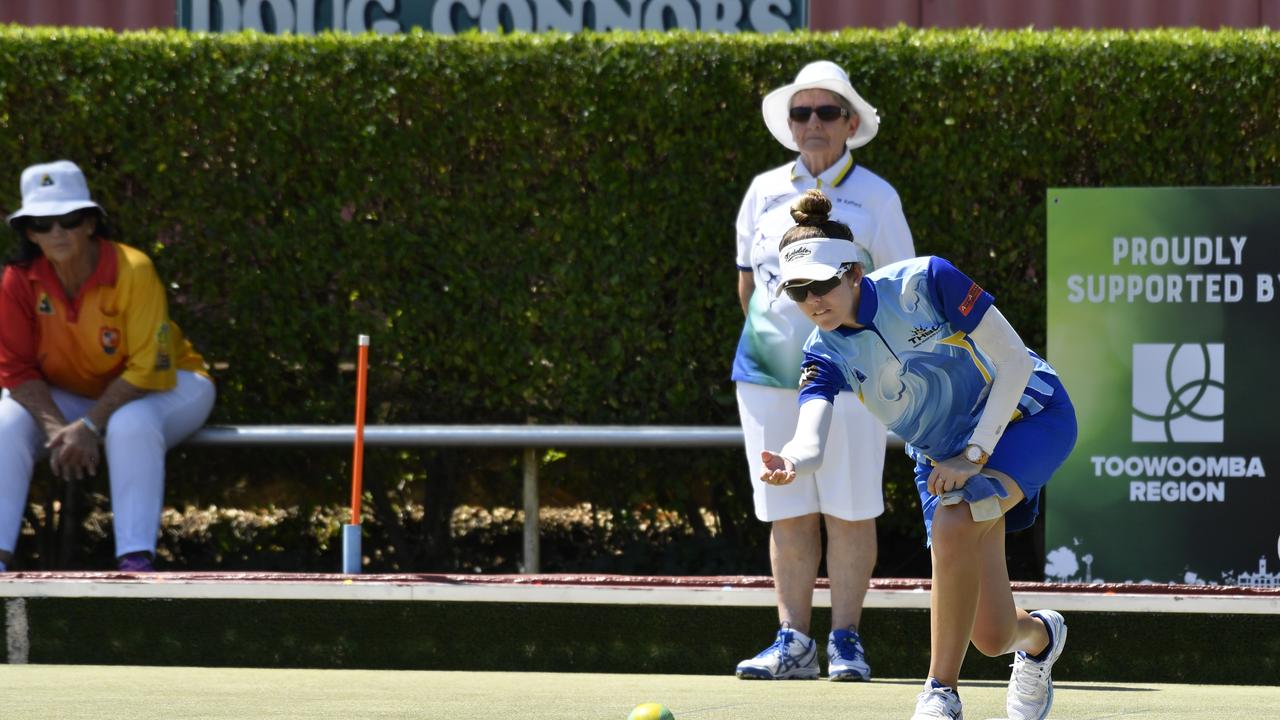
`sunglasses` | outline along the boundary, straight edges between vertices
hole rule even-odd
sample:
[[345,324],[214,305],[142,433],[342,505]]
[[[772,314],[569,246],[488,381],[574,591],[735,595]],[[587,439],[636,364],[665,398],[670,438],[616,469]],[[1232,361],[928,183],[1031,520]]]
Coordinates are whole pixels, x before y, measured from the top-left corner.
[[831,122],[849,115],[848,110],[835,105],[824,105],[815,108],[808,106],[794,106],[789,109],[790,120],[801,123],[808,122],[812,114],[816,113],[819,119],[824,122]]
[[841,272],[827,280],[813,281],[805,284],[786,287],[784,290],[788,297],[795,302],[800,303],[804,302],[810,293],[817,297],[822,297],[839,285],[845,273]]
[[82,211],[73,211],[73,212],[58,216],[32,217],[26,218],[26,224],[32,231],[43,234],[51,231],[56,224],[67,230],[78,228],[84,221],[87,215]]

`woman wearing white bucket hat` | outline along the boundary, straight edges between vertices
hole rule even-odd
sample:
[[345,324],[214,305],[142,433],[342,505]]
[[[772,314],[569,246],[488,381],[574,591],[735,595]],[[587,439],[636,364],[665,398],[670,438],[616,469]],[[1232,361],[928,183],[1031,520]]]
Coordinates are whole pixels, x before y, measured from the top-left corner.
[[813,326],[793,301],[775,296],[780,274],[779,241],[793,223],[789,206],[808,189],[821,189],[834,201],[833,219],[849,227],[865,267],[870,269],[915,256],[912,238],[896,191],[890,184],[855,162],[851,151],[868,143],[880,129],[876,110],[854,90],[845,72],[833,62],[819,61],[805,66],[792,83],[770,92],[761,103],[766,127],[783,146],[800,153],[796,160],[757,176],[746,193],[736,223],[739,297],[746,319],[732,367],[758,518],[771,524],[770,551],[780,626],[774,644],[736,666],[738,677],[756,679],[817,678],[817,642],[809,637],[812,596],[822,555],[821,524],[827,531],[826,560],[831,589],[832,630],[828,638],[828,677],[832,680],[868,680],[871,675],[858,631],[863,602],[876,557],[875,518],[884,511],[881,487],[887,430],[847,391],[837,398],[831,434],[843,440],[832,444],[823,469],[782,487],[759,482],[764,469],[762,452],[791,438],[798,418],[802,347]]
[[206,422],[216,392],[201,357],[169,318],[165,291],[148,256],[133,248],[110,240],[103,209],[91,199],[83,173],[68,160],[27,167],[21,176],[22,207],[7,218],[18,237],[17,253],[6,262],[0,287],[0,418],[0,571],[12,561],[35,460],[47,448],[53,472],[70,481],[96,474],[101,458],[99,444],[104,446],[110,481],[116,551],[121,571],[151,571],[163,501],[165,452]]

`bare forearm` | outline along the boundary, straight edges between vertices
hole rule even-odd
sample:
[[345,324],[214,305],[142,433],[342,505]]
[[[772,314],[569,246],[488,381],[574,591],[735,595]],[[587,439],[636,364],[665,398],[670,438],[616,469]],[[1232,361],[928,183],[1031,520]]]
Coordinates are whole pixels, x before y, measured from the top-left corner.
[[66,424],[66,419],[54,401],[48,385],[44,380],[31,380],[10,390],[11,396],[31,414],[47,438],[52,436]]
[[751,297],[755,289],[754,277],[752,273],[740,271],[738,282],[738,295],[743,313],[746,314],[748,310]]
[[86,413],[86,417],[98,428],[105,428],[112,414],[122,406],[147,394],[149,391],[137,388],[121,378],[115,378],[109,385],[90,410]]

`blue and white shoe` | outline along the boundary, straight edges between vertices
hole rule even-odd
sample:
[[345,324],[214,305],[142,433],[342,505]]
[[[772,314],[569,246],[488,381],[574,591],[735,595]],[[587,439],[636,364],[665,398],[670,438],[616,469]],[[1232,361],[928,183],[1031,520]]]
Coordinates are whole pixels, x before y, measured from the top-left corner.
[[962,704],[958,695],[953,688],[944,685],[931,678],[926,681],[924,690],[917,697],[917,704],[911,720],[963,720]]
[[871,671],[865,657],[865,652],[859,635],[851,625],[848,629],[836,629],[830,633],[827,646],[828,662],[828,679],[832,681],[870,681]]
[[1063,617],[1054,610],[1041,610],[1030,613],[1045,624],[1050,637],[1050,645],[1039,662],[1021,651],[1016,653],[1006,696],[1007,719],[1012,720],[1046,720],[1053,703],[1054,694],[1051,672],[1052,666],[1062,653],[1067,634],[1067,627]]
[[752,658],[743,661],[738,664],[735,673],[738,678],[747,679],[781,680],[786,679],[816,679],[819,673],[816,642],[803,633],[790,628],[789,624],[783,623],[773,644]]

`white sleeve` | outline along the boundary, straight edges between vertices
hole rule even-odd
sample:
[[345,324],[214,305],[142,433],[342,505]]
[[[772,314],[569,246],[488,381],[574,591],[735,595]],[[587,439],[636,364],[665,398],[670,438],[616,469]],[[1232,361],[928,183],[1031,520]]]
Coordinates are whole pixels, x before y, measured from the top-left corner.
[[792,438],[777,454],[791,461],[797,474],[815,473],[822,466],[825,445],[833,413],[833,405],[825,399],[816,397],[804,403],[800,409],[795,432]]
[[736,264],[739,269],[752,267],[751,249],[756,227],[756,201],[755,183],[753,182],[742,202],[735,224],[736,236]]
[[879,208],[876,218],[876,229],[873,241],[869,249],[876,268],[880,268],[892,263],[911,258],[916,256],[912,236],[903,212],[900,199],[896,192],[891,192],[889,198]]
[[1034,367],[1034,362],[1016,331],[996,307],[991,306],[970,335],[979,348],[992,360],[995,366],[995,374],[986,404],[969,441],[989,453],[993,452],[1000,438],[1016,410]]

